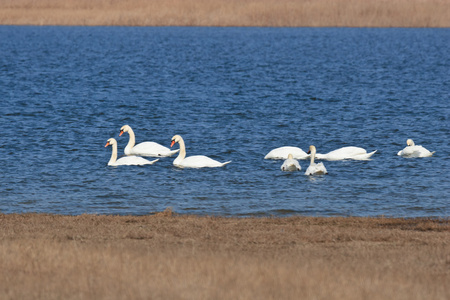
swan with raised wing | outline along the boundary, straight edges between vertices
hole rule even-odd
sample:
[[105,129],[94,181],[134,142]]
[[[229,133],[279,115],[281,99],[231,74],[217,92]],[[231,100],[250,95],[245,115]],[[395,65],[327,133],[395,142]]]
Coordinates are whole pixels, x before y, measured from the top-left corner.
[[111,145],[112,147],[112,154],[110,159],[108,163],[109,166],[130,165],[150,165],[154,163],[159,160],[160,159],[158,159],[151,161],[145,159],[141,157],[135,156],[128,156],[117,159],[117,141],[113,138],[109,138],[105,146],[106,147]]
[[212,159],[206,156],[200,155],[186,157],[186,151],[185,144],[183,138],[179,135],[172,136],[171,147],[176,143],[179,143],[180,150],[177,158],[173,161],[173,165],[180,168],[193,168],[216,167],[221,167],[231,162],[229,161],[222,163],[218,161]]
[[289,154],[292,154],[294,159],[306,159],[310,156],[300,148],[296,147],[289,146],[286,146],[282,147],[276,148],[270,151],[264,158],[265,159],[282,159],[286,160],[287,159]]
[[294,159],[292,154],[289,154],[287,159],[284,162],[281,167],[281,170],[284,171],[300,171],[301,169],[301,167],[299,163],[296,159]]
[[412,139],[408,139],[407,142],[407,147],[397,153],[397,155],[404,157],[412,158],[421,157],[431,157],[435,152],[436,151],[431,152],[422,146],[420,145],[415,145],[414,141]]
[[133,129],[128,125],[124,125],[120,130],[119,137],[126,131],[129,135],[129,141],[127,145],[124,150],[125,155],[135,155],[157,157],[167,157],[171,156],[180,150],[172,150],[155,142],[143,142],[135,145],[135,135]]
[[310,154],[310,164],[305,173],[305,175],[323,175],[328,174],[328,173],[323,163],[322,162],[318,163],[315,163],[314,161],[316,153],[316,147],[312,145],[309,148],[308,154]]
[[372,155],[378,151],[376,150],[369,153],[363,148],[359,147],[350,146],[346,147],[343,147],[324,154],[316,153],[315,158],[323,160],[343,160],[347,159],[358,160],[369,160]]

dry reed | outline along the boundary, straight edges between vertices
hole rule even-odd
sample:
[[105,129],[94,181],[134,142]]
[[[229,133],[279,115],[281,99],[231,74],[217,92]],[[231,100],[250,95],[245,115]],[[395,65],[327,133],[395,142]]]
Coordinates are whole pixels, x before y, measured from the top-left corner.
[[0,299],[303,299],[449,299],[448,283],[450,278],[450,224],[448,220],[363,218],[325,218],[303,217],[279,218],[234,218],[179,216],[168,211],[150,216],[112,216],[92,215],[68,216],[37,214],[22,214],[0,215]]
[[302,0],[163,0],[53,0],[0,0],[0,24],[25,25],[86,25],[93,26],[97,25],[144,26],[259,26],[282,27],[308,27],[312,26],[341,27],[450,27],[450,0]]

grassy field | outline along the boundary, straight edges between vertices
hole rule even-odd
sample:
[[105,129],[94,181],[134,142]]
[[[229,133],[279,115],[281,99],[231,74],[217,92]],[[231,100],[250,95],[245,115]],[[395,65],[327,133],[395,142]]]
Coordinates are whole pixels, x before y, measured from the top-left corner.
[[274,218],[231,218],[188,216],[177,216],[167,211],[156,215],[140,216],[113,216],[91,215],[69,216],[38,214],[0,214],[0,299],[348,299],[450,299],[450,220],[367,218],[326,218],[304,217]]
[[256,26],[293,27],[314,26],[379,27],[450,27],[450,0],[292,0],[62,0],[0,0],[0,24],[29,25],[87,25],[162,26]]

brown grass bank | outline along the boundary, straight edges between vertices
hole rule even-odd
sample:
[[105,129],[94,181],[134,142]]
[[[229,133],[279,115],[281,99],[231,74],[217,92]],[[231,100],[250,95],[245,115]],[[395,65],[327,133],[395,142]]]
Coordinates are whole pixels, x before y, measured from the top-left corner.
[[450,27],[450,0],[263,0],[63,0],[0,0],[0,24],[25,25],[87,25],[91,26],[100,25],[147,26],[255,26],[294,27],[328,26],[365,27]]
[[169,212],[150,216],[106,216],[92,215],[70,216],[38,214],[22,214],[0,215],[0,299],[409,299],[450,299],[450,220],[362,218],[326,218],[304,217],[274,218],[234,218],[183,216],[174,216]]

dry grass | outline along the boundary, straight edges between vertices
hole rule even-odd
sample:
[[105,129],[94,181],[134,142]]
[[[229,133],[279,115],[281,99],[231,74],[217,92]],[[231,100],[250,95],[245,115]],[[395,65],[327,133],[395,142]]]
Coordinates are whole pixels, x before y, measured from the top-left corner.
[[370,27],[450,27],[450,0],[303,0],[64,0],[0,0],[0,24],[41,25],[114,25],[137,26],[272,26],[276,27],[329,26]]
[[22,214],[0,215],[0,299],[304,299],[449,299],[450,263],[450,225],[449,220],[361,218],[325,218],[303,217],[279,218],[236,218],[176,216],[170,210],[150,216],[114,216],[92,215],[68,216],[37,214]]

